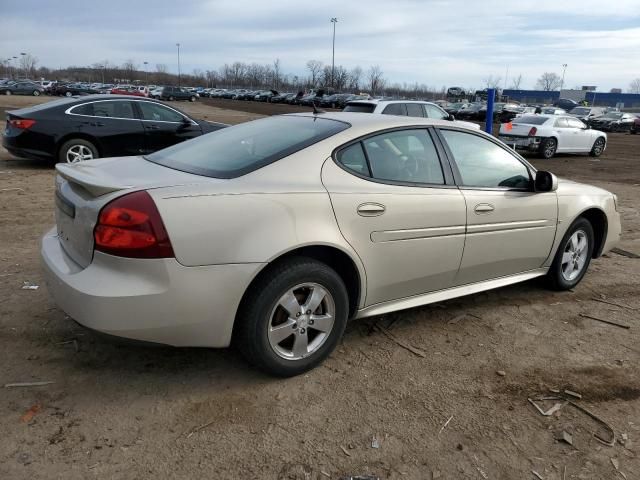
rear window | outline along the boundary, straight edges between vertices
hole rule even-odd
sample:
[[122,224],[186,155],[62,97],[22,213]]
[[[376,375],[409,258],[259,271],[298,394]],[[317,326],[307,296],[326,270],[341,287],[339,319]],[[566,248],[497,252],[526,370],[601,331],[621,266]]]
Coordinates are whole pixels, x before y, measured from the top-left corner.
[[363,103],[347,103],[343,111],[346,112],[370,113],[374,111],[376,106],[375,104]]
[[549,118],[545,117],[535,116],[525,115],[527,116],[522,116],[515,119],[514,119],[513,123],[525,124],[536,125],[541,125],[547,122]]
[[145,157],[149,161],[174,169],[203,176],[226,179],[239,177],[274,162],[336,134],[350,127],[348,123],[324,118],[307,116],[276,116],[254,121],[219,130],[159,151]]

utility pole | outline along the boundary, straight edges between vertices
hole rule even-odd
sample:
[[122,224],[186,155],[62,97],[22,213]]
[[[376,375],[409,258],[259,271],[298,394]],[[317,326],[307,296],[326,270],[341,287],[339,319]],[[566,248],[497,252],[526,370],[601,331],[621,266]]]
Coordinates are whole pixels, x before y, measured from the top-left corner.
[[565,63],[566,64],[562,64],[563,70],[561,81],[560,92],[561,94],[564,84],[564,82],[566,69],[568,65]]
[[333,25],[333,33],[332,52],[332,56],[331,85],[332,89],[334,87],[334,83],[335,61],[335,38],[336,24],[338,21],[337,17],[334,17],[330,20]]
[[180,43],[176,43],[177,51],[178,70],[178,86],[180,86],[181,75],[180,68]]
[[[24,66],[24,77],[26,80],[27,76],[27,72],[26,63]],[[21,57],[27,56],[26,55],[26,53],[24,52],[22,52],[20,53]]]

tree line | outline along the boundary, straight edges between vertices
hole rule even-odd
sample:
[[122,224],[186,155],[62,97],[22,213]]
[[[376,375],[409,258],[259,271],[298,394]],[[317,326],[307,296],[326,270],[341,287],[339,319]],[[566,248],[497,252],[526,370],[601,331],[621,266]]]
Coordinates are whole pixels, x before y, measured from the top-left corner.
[[[348,69],[341,65],[333,67],[318,60],[310,60],[306,63],[305,74],[294,74],[283,72],[279,58],[268,64],[236,62],[226,63],[217,69],[195,69],[188,73],[170,73],[167,65],[160,63],[151,65],[146,62],[142,65],[130,59],[119,65],[106,60],[87,66],[71,66],[59,69],[52,69],[42,66],[38,67],[38,58],[26,53],[15,60],[0,60],[5,76],[21,78],[42,78],[51,80],[111,83],[179,84],[185,86],[204,86],[211,88],[275,89],[281,91],[298,91],[321,87],[331,87],[338,91],[366,92],[372,95],[389,95],[411,98],[440,99],[446,97],[446,86],[438,87],[422,83],[388,82],[380,65],[374,65],[365,70],[359,66]],[[491,75],[483,79],[483,88],[499,88],[521,89],[523,75],[518,74],[503,82],[502,77]],[[555,72],[544,72],[536,81],[535,87],[541,90],[552,91],[563,87],[561,77]],[[640,77],[630,83],[627,92],[640,94]],[[471,94],[476,89],[466,89]]]

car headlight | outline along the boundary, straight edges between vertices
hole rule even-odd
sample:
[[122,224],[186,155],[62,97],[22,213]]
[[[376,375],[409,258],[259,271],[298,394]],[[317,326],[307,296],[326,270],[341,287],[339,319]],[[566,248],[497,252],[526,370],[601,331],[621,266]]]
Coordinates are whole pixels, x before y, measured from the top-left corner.
[[615,210],[618,212],[619,212],[618,203],[618,198],[616,194],[612,194],[613,199],[614,203]]

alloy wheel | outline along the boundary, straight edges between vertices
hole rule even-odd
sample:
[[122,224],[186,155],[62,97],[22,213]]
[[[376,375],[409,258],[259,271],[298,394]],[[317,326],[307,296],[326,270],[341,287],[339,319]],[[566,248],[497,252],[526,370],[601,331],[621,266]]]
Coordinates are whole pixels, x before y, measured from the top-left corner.
[[549,158],[553,157],[554,154],[556,149],[556,145],[555,140],[551,139],[547,141],[544,151],[544,154],[545,158]]
[[561,264],[562,275],[566,280],[570,282],[576,279],[582,272],[586,263],[588,251],[588,238],[585,232],[581,230],[576,230],[570,237],[565,246]]
[[597,139],[594,145],[593,150],[595,155],[599,155],[603,152],[604,146],[604,141],[602,138],[598,138],[600,139]]
[[67,151],[66,155],[66,159],[67,163],[76,163],[88,160],[92,160],[94,158],[93,153],[87,146],[83,145],[72,145]]
[[310,356],[320,349],[329,337],[334,325],[335,315],[335,302],[328,290],[319,284],[315,283],[303,283],[295,286],[284,293],[280,298],[271,313],[268,325],[268,340],[271,347],[278,356],[287,360],[298,360]]

